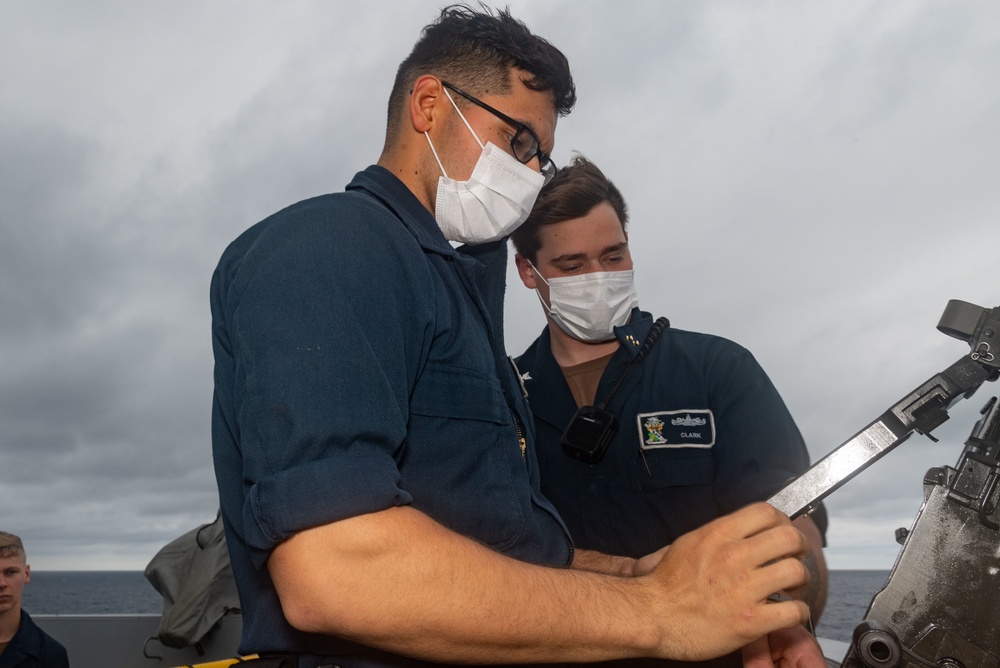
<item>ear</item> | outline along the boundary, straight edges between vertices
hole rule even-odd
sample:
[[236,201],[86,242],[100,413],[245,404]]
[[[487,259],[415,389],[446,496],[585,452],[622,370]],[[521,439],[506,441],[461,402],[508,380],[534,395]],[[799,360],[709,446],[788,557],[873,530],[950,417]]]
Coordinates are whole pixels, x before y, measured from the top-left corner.
[[436,121],[441,117],[441,102],[449,102],[444,94],[443,87],[439,79],[431,75],[421,75],[414,83],[412,92],[409,99],[409,116],[412,127],[416,132],[421,134],[431,129]]
[[537,286],[537,280],[534,271],[528,261],[519,253],[515,253],[515,262],[519,276],[526,288],[534,290]]
[[30,581],[30,565],[26,564],[25,567],[25,583],[29,583]]

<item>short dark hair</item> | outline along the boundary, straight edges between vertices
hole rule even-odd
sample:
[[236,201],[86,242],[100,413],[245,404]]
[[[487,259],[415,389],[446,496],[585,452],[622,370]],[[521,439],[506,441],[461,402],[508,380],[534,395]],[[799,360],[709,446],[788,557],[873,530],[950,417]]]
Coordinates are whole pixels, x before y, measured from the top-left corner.
[[543,187],[527,220],[511,234],[511,240],[517,252],[534,264],[537,260],[537,253],[540,247],[540,227],[583,217],[599,204],[607,202],[611,205],[625,230],[628,219],[627,207],[624,199],[617,187],[610,181],[596,165],[581,155],[577,155],[568,166],[559,169],[551,181]]
[[426,26],[410,54],[399,66],[389,99],[386,144],[393,144],[401,124],[407,97],[418,77],[425,74],[432,74],[476,96],[491,94],[507,94],[511,91],[510,69],[514,67],[526,71],[532,77],[522,81],[528,89],[552,93],[555,108],[561,117],[569,114],[576,102],[575,86],[566,56],[548,41],[531,33],[524,23],[512,17],[507,9],[494,11],[481,3],[481,12],[466,5],[452,5],[444,8],[436,22]]

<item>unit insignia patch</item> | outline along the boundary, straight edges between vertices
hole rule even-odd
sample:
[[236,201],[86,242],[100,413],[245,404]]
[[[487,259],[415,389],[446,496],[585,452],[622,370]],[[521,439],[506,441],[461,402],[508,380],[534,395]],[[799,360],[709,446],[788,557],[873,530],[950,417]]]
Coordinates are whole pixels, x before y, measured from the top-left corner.
[[715,443],[715,430],[713,411],[706,409],[688,409],[638,414],[637,419],[638,434],[641,448],[645,450],[661,448],[712,448]]

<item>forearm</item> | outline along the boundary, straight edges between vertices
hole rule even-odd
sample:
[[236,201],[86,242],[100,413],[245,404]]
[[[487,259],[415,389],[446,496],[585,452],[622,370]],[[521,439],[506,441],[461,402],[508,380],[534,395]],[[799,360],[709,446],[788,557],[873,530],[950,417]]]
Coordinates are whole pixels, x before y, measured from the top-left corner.
[[775,508],[760,502],[678,538],[648,575],[621,577],[578,570],[540,567],[507,558],[448,530],[408,506],[343,520],[297,534],[274,549],[267,565],[289,624],[300,630],[349,638],[367,645],[421,658],[454,663],[585,662],[645,656],[692,661],[722,656],[769,632],[805,622],[807,609],[801,601],[766,604],[768,593],[803,586],[807,575],[800,560],[808,550],[807,540]]
[[597,551],[576,549],[574,553],[574,558],[570,568],[578,570],[628,577],[635,576],[636,559],[605,554]]
[[574,559],[571,567],[575,569],[626,577],[637,577],[652,573],[658,565],[669,548],[669,544],[654,552],[637,559],[610,555],[594,551],[577,549],[574,554]]
[[[657,643],[657,633],[635,608],[646,597],[638,581],[567,569],[543,568],[507,558],[447,530],[412,508],[395,508],[300,533],[276,548],[268,564],[289,623],[302,630],[341,636],[375,647],[438,661],[465,662],[592,661],[649,654]],[[331,555],[321,561],[316,555]]]

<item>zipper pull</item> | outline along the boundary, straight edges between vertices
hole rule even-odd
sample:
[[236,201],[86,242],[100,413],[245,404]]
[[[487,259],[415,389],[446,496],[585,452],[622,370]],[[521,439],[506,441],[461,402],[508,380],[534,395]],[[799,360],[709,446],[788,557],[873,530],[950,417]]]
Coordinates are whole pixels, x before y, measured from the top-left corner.
[[515,413],[513,414],[514,422],[519,443],[522,459],[526,461],[526,440],[522,432],[520,421]]

